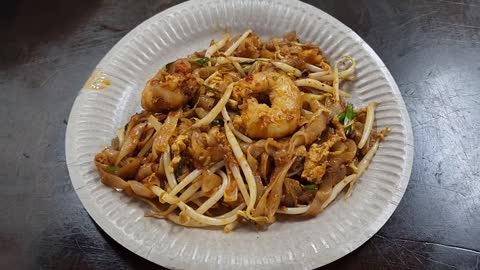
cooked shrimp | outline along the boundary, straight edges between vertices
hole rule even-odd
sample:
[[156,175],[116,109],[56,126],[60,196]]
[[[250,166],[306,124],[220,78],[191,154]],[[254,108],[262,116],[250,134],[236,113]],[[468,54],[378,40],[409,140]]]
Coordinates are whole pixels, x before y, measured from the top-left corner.
[[182,107],[187,101],[187,97],[182,93],[180,88],[178,88],[179,81],[177,77],[171,76],[170,80],[164,81],[159,80],[155,77],[148,81],[143,91],[142,96],[142,106],[146,111],[156,112],[168,110],[175,110]]
[[190,73],[183,73],[190,71],[190,64],[187,62],[178,60],[175,64],[172,71],[176,73],[171,74],[163,70],[159,72],[152,78],[146,84],[142,94],[142,107],[147,111],[156,112],[176,110],[184,106],[194,94],[198,86],[196,81]]
[[[272,72],[259,72],[244,79],[238,82],[234,90],[236,96],[243,98],[243,104],[239,107],[242,111],[240,116],[235,117],[234,124],[238,125],[249,136],[253,138],[280,138],[292,134],[299,126],[302,106],[301,99],[301,92],[295,85],[288,76],[282,75]],[[269,107],[268,103],[272,104]],[[260,103],[265,102],[265,104]]]

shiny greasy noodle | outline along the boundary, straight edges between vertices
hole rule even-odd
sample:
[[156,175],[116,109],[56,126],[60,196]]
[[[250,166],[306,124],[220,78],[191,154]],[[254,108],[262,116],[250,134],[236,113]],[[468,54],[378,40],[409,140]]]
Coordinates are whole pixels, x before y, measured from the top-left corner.
[[353,190],[353,186],[361,175],[367,168],[371,161],[379,146],[379,140],[377,140],[361,161],[358,166],[357,173],[353,175],[357,176],[351,181],[350,187],[346,193],[346,197],[350,197]]
[[343,56],[331,65],[316,45],[301,42],[293,32],[263,41],[252,29],[235,36],[226,33],[220,40],[211,42],[209,47],[165,65],[146,83],[142,96],[143,110],[133,115],[125,127],[117,129],[112,143],[97,154],[94,161],[102,183],[146,203],[153,210],[145,216],[165,220],[181,226],[198,228],[221,227],[227,233],[250,222],[262,228],[276,222],[281,215],[312,217],[320,213],[345,191],[344,199],[352,195],[356,183],[367,169],[389,128],[379,132],[374,128],[376,102],[370,102],[366,108],[356,107],[344,100],[351,95],[340,88],[355,78],[356,61],[352,56]]

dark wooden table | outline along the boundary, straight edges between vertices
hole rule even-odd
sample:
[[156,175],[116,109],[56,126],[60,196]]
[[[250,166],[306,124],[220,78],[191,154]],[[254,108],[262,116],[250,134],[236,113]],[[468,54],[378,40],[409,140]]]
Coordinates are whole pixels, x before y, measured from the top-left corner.
[[[0,182],[0,269],[156,269],[160,267],[141,258],[119,245],[102,231],[87,214],[72,188],[65,163],[64,140],[68,114],[79,89],[97,63],[108,50],[129,31],[144,20],[181,1],[127,0],[118,1],[8,0],[0,3],[2,39],[0,43]],[[411,117],[415,138],[415,158],[410,183],[402,201],[390,220],[371,240],[349,255],[329,265],[324,269],[480,269],[480,12],[480,1],[444,0],[398,0],[394,1],[324,0],[312,3],[345,23],[369,43],[384,61],[398,83]]]

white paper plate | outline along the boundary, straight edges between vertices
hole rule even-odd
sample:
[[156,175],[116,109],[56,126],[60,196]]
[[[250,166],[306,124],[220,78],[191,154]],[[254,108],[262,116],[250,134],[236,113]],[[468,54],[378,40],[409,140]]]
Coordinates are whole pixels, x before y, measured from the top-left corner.
[[[136,254],[163,266],[178,269],[248,269],[253,267],[261,269],[310,269],[330,263],[357,248],[379,230],[392,214],[402,197],[407,186],[412,166],[413,144],[411,125],[405,106],[396,84],[383,63],[370,47],[355,33],[335,19],[315,7],[296,1],[235,1],[219,0],[199,1],[194,0],[173,7],[149,19],[127,34],[101,61],[92,75],[93,79],[103,76],[113,84],[100,91],[83,88],[80,92],[73,106],[69,119],[66,138],[66,159],[72,183],[82,203],[92,217],[111,237]],[[378,128],[390,127],[393,131],[382,144],[367,172],[362,176],[349,200],[338,199],[316,218],[304,221],[275,223],[266,231],[259,232],[251,228],[240,228],[229,234],[214,230],[195,229],[179,227],[163,220],[144,218],[147,208],[142,204],[101,184],[93,163],[95,153],[110,143],[115,129],[125,124],[133,113],[140,109],[140,95],[146,81],[163,65],[178,58],[207,47],[212,38],[218,39],[225,31],[235,34],[242,33],[247,29],[252,29],[264,37],[279,36],[289,31],[295,30],[302,41],[318,44],[326,56],[333,61],[344,55],[352,55],[357,61],[357,79],[344,87],[352,92],[354,104],[364,106],[370,101],[379,101],[376,124]]]

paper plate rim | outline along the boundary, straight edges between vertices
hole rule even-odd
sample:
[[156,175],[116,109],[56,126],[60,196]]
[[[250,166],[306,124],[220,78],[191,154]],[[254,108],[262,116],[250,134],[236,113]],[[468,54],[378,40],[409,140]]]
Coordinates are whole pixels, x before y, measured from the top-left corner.
[[[353,248],[346,252],[338,252],[336,256],[332,256],[329,261],[319,260],[313,257],[309,259],[316,268],[334,261],[346,255],[361,246],[383,227],[393,213],[404,194],[409,181],[412,168],[414,148],[413,141],[413,133],[408,113],[404,101],[396,84],[392,76],[380,58],[369,45],[352,30],[336,19],[323,11],[315,7],[305,3],[285,0],[278,0],[274,2],[297,6],[304,9],[309,7],[313,12],[327,20],[358,42],[380,69],[392,90],[392,92],[399,104],[398,108],[405,119],[405,135],[407,144],[405,148],[405,160],[406,167],[403,167],[403,173],[400,177],[397,194],[400,198],[396,204],[389,204],[380,222],[376,223],[374,228],[369,227],[368,234],[355,243],[351,243]],[[82,187],[83,180],[81,174],[77,172],[74,167],[75,159],[72,139],[75,135],[76,127],[71,123],[75,123],[84,98],[79,94],[74,103],[70,114],[66,130],[65,149],[67,165],[72,184],[85,209],[97,224],[113,239],[120,244],[136,254],[153,262],[169,268],[186,267],[196,267],[194,265],[177,258],[159,257],[153,258],[149,256],[149,252],[145,252],[139,244],[131,240],[123,234],[118,232],[105,217],[90,198],[87,190]],[[197,5],[204,2],[200,0],[191,0],[169,8],[151,17],[140,24],[128,33],[118,42],[113,47],[102,59],[97,66],[97,67],[108,61],[127,42],[137,35],[140,31],[153,22],[172,13],[188,7]],[[281,265],[271,265],[272,268],[281,267]],[[271,267],[263,265],[264,269]],[[221,0],[212,0],[220,2]]]

